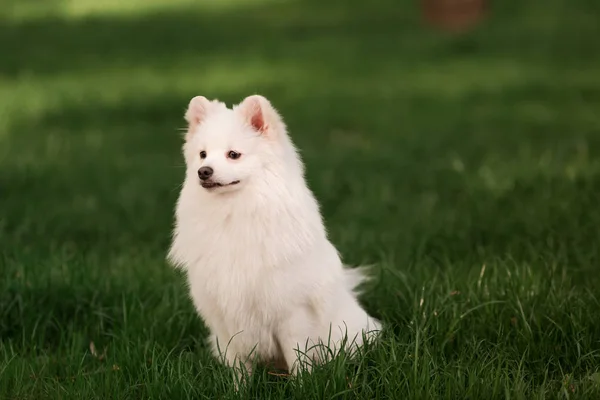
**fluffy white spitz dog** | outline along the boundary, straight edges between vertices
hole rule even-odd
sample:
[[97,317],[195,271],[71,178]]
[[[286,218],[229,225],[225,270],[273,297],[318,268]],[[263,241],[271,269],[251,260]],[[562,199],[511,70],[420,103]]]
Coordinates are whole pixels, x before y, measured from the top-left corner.
[[[358,302],[355,289],[367,277],[361,269],[344,267],[336,249],[328,239],[317,202],[305,181],[303,164],[288,134],[282,118],[266,98],[253,94],[231,109],[217,100],[211,101],[201,96],[192,98],[185,116],[188,124],[183,151],[186,164],[186,174],[176,209],[176,221],[169,260],[186,272],[194,305],[210,330],[210,341],[214,354],[238,372],[250,372],[254,361],[273,362],[294,374],[301,367],[324,361],[323,354],[336,355],[341,348],[351,352],[378,334],[381,328],[380,322],[368,315]],[[325,344],[328,352],[320,350]]]

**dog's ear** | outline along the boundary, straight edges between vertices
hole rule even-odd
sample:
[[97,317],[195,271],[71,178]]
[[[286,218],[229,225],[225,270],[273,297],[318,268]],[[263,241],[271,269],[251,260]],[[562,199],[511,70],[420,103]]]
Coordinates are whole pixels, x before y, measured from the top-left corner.
[[186,141],[190,140],[197,128],[202,122],[205,118],[211,105],[211,103],[206,97],[202,96],[197,96],[192,98],[188,106],[188,108],[185,114],[185,119],[188,124],[186,135],[185,137]]
[[258,95],[252,95],[245,98],[237,107],[237,111],[241,113],[246,122],[257,132],[267,137],[274,138],[281,129],[283,124],[280,116],[271,104],[265,97]]

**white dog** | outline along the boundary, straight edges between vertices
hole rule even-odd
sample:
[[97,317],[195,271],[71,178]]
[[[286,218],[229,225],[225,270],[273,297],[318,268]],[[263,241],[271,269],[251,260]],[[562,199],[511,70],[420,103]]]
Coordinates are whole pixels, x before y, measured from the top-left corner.
[[193,98],[185,115],[188,125],[183,151],[187,167],[185,179],[176,208],[176,222],[169,260],[186,271],[195,307],[211,331],[210,342],[215,355],[222,355],[224,362],[231,367],[243,366],[249,374],[253,360],[276,363],[296,374],[299,366],[324,361],[318,345],[327,345],[334,356],[343,347],[348,351],[356,350],[367,339],[374,337],[381,328],[380,322],[369,316],[358,303],[354,289],[366,278],[362,270],[345,268],[336,250],[327,237],[317,202],[305,182],[303,165],[279,115],[266,98],[254,94],[232,109],[218,101],[210,101],[201,96]]

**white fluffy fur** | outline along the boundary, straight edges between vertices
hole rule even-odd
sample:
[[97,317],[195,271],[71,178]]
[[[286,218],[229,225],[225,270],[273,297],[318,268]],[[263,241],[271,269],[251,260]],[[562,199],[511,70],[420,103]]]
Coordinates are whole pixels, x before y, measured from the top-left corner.
[[[183,150],[187,166],[185,179],[176,208],[176,225],[169,257],[172,263],[186,271],[194,305],[211,331],[210,340],[215,356],[221,356],[228,366],[242,365],[249,369],[254,356],[265,362],[274,361],[286,367],[293,373],[297,371],[298,354],[304,353],[311,361],[319,361],[318,350],[305,348],[322,342],[337,351],[346,334],[350,352],[362,345],[364,339],[380,331],[380,323],[368,315],[358,303],[354,289],[366,277],[360,269],[344,267],[335,248],[327,238],[317,202],[305,182],[303,165],[280,117],[268,100],[261,96],[250,96],[232,109],[217,101],[211,101],[199,96],[191,100],[186,116],[189,125]],[[198,168],[209,165],[214,171],[213,180],[225,185],[236,180],[240,184],[206,189],[199,184]],[[243,154],[237,161],[226,157],[231,149]],[[206,159],[199,157],[200,151],[206,151]]]

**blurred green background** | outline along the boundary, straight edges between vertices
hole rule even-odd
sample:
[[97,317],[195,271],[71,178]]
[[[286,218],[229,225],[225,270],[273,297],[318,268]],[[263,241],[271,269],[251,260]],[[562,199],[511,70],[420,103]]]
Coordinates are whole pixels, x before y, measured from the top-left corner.
[[249,0],[194,1],[190,0],[0,0],[0,398],[166,398],[234,396],[223,369],[206,353],[205,330],[190,304],[183,278],[166,264],[173,209],[183,177],[182,143],[183,113],[190,99],[199,94],[232,104],[255,92],[267,96],[283,116],[307,166],[307,180],[320,201],[330,236],[349,264],[375,263],[380,278],[363,296],[367,308],[390,326],[382,346],[359,363],[358,373],[345,364],[331,366],[302,388],[263,372],[252,386],[253,396],[281,398],[343,397],[370,398],[504,398],[600,397],[600,158],[600,4],[596,0],[492,1],[487,19],[464,33],[450,33],[423,23],[420,2],[383,1]]

